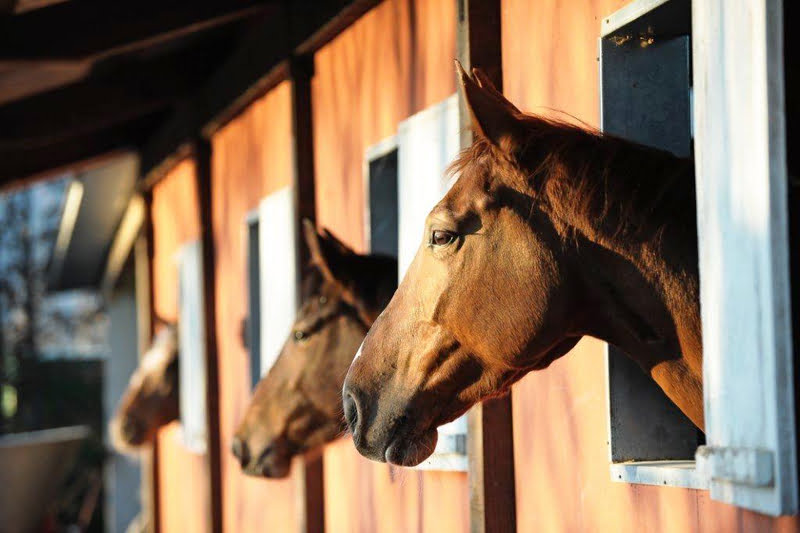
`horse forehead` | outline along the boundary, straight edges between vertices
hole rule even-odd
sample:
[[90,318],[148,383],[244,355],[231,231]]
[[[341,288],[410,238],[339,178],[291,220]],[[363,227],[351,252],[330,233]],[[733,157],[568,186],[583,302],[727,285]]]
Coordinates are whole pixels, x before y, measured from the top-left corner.
[[140,368],[144,373],[148,373],[157,371],[161,369],[169,363],[175,355],[173,347],[170,343],[167,342],[163,343],[158,343],[151,347],[145,354],[141,361]]
[[471,213],[480,213],[486,211],[492,204],[492,198],[488,192],[481,186],[474,185],[469,187],[462,187],[458,189],[452,188],[436,207],[431,212],[432,217],[438,214],[457,220]]

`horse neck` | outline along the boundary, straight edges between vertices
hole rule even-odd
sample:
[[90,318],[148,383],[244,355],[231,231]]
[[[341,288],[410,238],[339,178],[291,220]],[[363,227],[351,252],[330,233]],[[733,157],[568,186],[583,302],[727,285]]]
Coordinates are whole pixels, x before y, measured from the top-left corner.
[[[694,179],[690,162],[615,139],[601,141],[600,152],[589,159],[589,166],[582,166],[582,174],[572,173],[576,180],[566,182],[567,195],[562,181],[559,193],[561,212],[576,244],[576,258],[589,302],[582,302],[582,306],[590,310],[583,319],[586,333],[617,345],[653,377],[667,394],[699,427],[703,427],[702,400],[702,351],[700,321]],[[602,178],[601,186],[593,185],[585,180]]]

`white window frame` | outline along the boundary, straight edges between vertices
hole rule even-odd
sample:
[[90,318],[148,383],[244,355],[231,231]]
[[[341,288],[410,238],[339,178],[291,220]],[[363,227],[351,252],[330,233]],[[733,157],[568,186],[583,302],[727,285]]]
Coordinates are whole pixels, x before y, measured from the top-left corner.
[[262,199],[258,208],[259,228],[260,286],[260,326],[261,337],[260,355],[262,376],[267,374],[277,359],[295,320],[299,303],[298,286],[296,229],[297,223],[292,186],[285,186]]
[[[447,191],[455,180],[448,180],[445,174],[446,169],[459,152],[460,135],[458,101],[455,94],[443,101],[415,114],[399,124],[396,139],[398,150],[398,276],[401,280],[416,254],[423,236],[424,223],[428,213]],[[468,471],[468,460],[466,448],[467,419],[465,415],[438,428],[439,438],[434,453],[415,468],[422,470]],[[376,147],[373,153],[380,153]]]
[[697,452],[698,467],[710,481],[711,498],[770,515],[797,514],[798,502],[791,303],[789,257],[786,144],[783,57],[783,2],[779,0],[735,0],[723,2],[696,0],[692,4],[696,166],[701,302],[704,351],[704,390],[707,445]]
[[181,434],[184,446],[193,453],[206,454],[208,437],[207,431],[206,374],[205,313],[203,283],[202,242],[196,239],[181,246],[176,255],[179,287],[178,292],[178,330],[180,371],[179,376],[179,395]]

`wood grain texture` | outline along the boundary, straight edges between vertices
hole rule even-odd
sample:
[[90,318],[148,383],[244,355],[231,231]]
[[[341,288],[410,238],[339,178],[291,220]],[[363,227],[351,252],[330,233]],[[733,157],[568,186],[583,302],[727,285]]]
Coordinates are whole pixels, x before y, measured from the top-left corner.
[[[220,389],[220,434],[223,506],[223,530],[240,532],[257,531],[296,531],[295,494],[296,482],[293,478],[277,481],[246,477],[230,450],[232,438],[251,398],[249,353],[241,344],[241,323],[247,312],[245,215],[257,206],[261,198],[290,183],[292,172],[290,112],[290,85],[286,81],[257,100],[233,120],[213,135],[212,181],[213,225],[216,259],[217,330]],[[269,266],[265,265],[262,275],[269,275]]]
[[[177,320],[178,274],[175,255],[181,244],[200,238],[200,227],[194,162],[187,159],[178,164],[152,191],[153,249],[153,284],[155,315],[166,320]],[[158,465],[160,530],[164,532],[210,532],[210,525],[207,520],[210,510],[210,499],[207,456],[190,453],[182,444],[179,424],[176,422],[160,430],[158,438]]]
[[455,56],[455,3],[450,0],[429,1],[387,0],[372,10],[316,54],[315,68],[316,72],[313,82],[315,167],[317,176],[318,217],[320,222],[338,232],[359,251],[364,251],[362,164],[365,148],[397,132],[398,123],[412,114],[444,99],[455,91],[455,75],[452,61]]
[[[419,111],[443,100],[456,91],[454,74],[456,5],[453,0],[387,0],[372,10],[316,54],[315,75],[312,85],[314,106],[314,137],[318,224],[329,228],[356,250],[365,252],[364,220],[363,159],[366,148],[395,133],[399,122]],[[468,491],[466,474],[427,472],[393,468],[366,460],[357,453],[348,437],[326,446],[324,463],[326,528],[328,532],[403,532],[424,531],[447,532],[468,530]]]
[[[775,519],[711,501],[706,491],[613,483],[609,479],[607,437],[607,401],[603,362],[603,342],[585,338],[566,356],[544,371],[530,374],[513,388],[516,483],[518,531],[556,532],[569,531],[661,532],[762,531],[799,531],[800,523],[795,517]],[[595,127],[599,125],[597,45],[601,19],[626,4],[624,0],[565,1],[561,0],[503,0],[503,62],[505,94],[522,109],[531,112],[554,113],[551,109],[561,110],[588,124]]]

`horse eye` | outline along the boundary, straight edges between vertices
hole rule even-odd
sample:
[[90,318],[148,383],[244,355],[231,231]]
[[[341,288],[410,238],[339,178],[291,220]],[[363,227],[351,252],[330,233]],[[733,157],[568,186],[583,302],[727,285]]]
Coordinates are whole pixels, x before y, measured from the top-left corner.
[[299,342],[301,342],[308,339],[308,335],[304,331],[300,330],[295,330],[293,334],[295,340]]
[[431,237],[431,243],[435,246],[444,246],[452,243],[456,239],[456,235],[452,232],[443,230],[433,230]]
[[327,297],[323,296],[322,295],[319,299],[319,304],[321,305],[325,305],[327,302],[328,301]]

